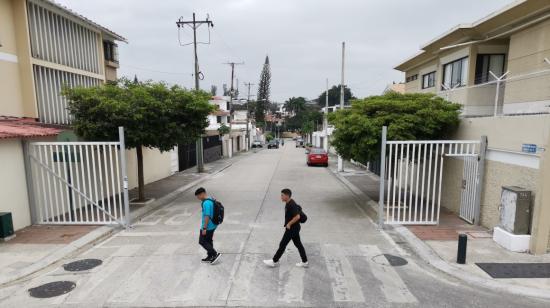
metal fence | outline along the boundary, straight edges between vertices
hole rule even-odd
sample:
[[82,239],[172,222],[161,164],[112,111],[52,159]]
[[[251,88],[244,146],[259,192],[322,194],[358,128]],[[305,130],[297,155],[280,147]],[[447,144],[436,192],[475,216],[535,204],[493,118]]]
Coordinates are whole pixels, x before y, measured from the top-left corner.
[[128,227],[129,221],[128,184],[125,159],[124,140],[117,142],[35,142],[29,144],[28,153],[30,160],[30,180],[32,186],[34,209],[37,223],[46,224],[119,224]]
[[509,115],[519,114],[550,113],[550,70],[542,70],[529,73],[525,73],[513,75],[511,71],[501,76],[496,76],[493,74],[488,82],[471,86],[446,89],[442,86],[441,90],[437,94],[445,99],[463,105],[462,115],[467,117]]
[[[471,213],[475,216],[479,211],[479,190],[480,168],[476,165],[483,162],[479,155],[482,149],[480,140],[439,140],[417,141],[386,141],[386,128],[384,127],[382,139],[382,155],[380,175],[379,224],[437,224],[439,220],[441,201],[442,184],[444,173],[444,162],[446,157],[454,157],[461,158],[473,163],[465,166],[463,178],[473,180],[462,187],[461,212]],[[471,167],[474,163],[476,167]]]

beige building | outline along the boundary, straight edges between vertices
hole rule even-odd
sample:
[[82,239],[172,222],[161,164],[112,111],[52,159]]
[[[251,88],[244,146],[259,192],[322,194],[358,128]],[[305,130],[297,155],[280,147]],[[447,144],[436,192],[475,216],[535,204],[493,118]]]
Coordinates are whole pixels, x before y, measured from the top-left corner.
[[[453,139],[478,139],[483,135],[488,137],[485,174],[482,187],[480,224],[490,228],[495,227],[499,222],[500,195],[502,186],[518,186],[531,190],[534,195],[531,228],[531,252],[542,253],[550,249],[550,211],[548,174],[543,173],[550,167],[550,154],[548,150],[550,131],[550,1],[520,0],[473,23],[458,25],[424,45],[422,51],[394,68],[405,73],[405,92],[431,92],[462,105],[463,120]],[[445,199],[441,205],[458,212],[462,171],[462,162],[449,160],[445,168],[444,193]],[[536,151],[525,151],[526,145],[536,145]]]
[[[67,100],[60,94],[63,86],[94,86],[117,78],[118,59],[117,42],[126,42],[125,38],[68,9],[48,0],[0,0],[0,157],[2,162],[9,162],[9,168],[3,168],[0,174],[0,212],[11,212],[16,230],[29,225],[33,222],[29,199],[28,180],[26,176],[26,159],[24,143],[30,141],[56,141],[58,133],[69,129],[71,117],[67,110]],[[145,183],[159,180],[177,171],[177,156],[175,168],[171,153],[162,153],[154,149],[144,149],[144,165]],[[127,170],[130,188],[137,186],[137,167],[135,149],[127,152]]]

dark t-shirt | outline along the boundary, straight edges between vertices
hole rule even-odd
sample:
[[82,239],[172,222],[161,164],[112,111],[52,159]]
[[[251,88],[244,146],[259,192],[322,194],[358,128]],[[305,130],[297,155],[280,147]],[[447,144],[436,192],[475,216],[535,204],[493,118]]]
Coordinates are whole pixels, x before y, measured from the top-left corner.
[[[293,199],[291,199],[286,203],[285,210],[285,227],[296,215],[300,214],[300,210],[298,205],[297,205]],[[292,227],[299,225],[299,223],[295,223]]]

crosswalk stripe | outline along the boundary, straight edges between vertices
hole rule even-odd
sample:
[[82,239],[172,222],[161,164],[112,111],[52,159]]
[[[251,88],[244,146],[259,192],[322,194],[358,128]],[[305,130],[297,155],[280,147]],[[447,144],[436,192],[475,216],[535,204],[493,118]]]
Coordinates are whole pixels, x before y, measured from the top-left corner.
[[322,250],[328,271],[332,281],[331,281],[333,292],[334,300],[338,302],[342,301],[347,302],[364,302],[365,300],[360,286],[355,276],[352,266],[342,252],[342,248],[340,245],[330,244],[322,245]]
[[281,267],[279,274],[279,300],[287,303],[298,302],[303,302],[304,282],[304,277],[307,269],[301,268],[297,268],[293,263],[289,266],[285,266],[286,268]]
[[156,266],[160,266],[162,256],[158,256],[157,252],[163,246],[159,246],[153,254],[146,258],[144,262],[135,270],[133,274],[128,277],[118,288],[116,292],[109,297],[108,302],[119,303],[130,303],[135,301],[147,288],[152,280],[156,275],[158,270]]
[[366,258],[369,265],[374,276],[382,283],[381,288],[382,291],[388,301],[394,303],[414,303],[418,300],[412,295],[399,275],[389,263],[385,257],[381,257],[377,260],[384,263],[382,264],[372,261],[372,257],[379,256],[382,254],[379,248],[373,245],[360,245],[360,249]]
[[235,261],[240,263],[238,270],[230,280],[232,286],[231,290],[229,294],[229,300],[240,301],[245,301],[249,299],[251,281],[253,277],[254,273],[259,261],[258,255],[252,254],[241,255],[241,257]]

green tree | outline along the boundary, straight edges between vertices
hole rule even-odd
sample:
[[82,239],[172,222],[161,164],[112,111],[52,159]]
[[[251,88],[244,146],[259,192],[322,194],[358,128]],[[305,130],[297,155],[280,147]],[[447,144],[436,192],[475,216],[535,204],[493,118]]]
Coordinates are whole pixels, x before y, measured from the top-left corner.
[[[330,106],[339,105],[340,103],[340,92],[341,86],[339,85],[333,85],[328,91],[328,98],[329,96],[328,105]],[[352,101],[350,100],[356,99],[349,88],[346,86],[344,86],[344,101],[347,102]],[[319,106],[324,107],[326,103],[326,91],[323,91],[319,96],[318,98],[318,102]]]
[[270,93],[270,88],[271,76],[269,58],[270,57],[266,56],[259,82],[255,113],[255,119],[257,123],[261,126],[265,121],[265,113],[269,105]]
[[288,112],[290,112],[296,114],[306,110],[306,99],[303,97],[290,97],[284,104],[284,109]]
[[122,79],[116,82],[89,88],[78,87],[64,90],[64,94],[69,102],[68,109],[73,117],[72,126],[77,134],[87,140],[100,141],[109,141],[118,140],[118,127],[123,126],[125,130],[126,148],[136,148],[138,167],[138,182],[139,200],[144,200],[143,147],[156,148],[162,151],[168,151],[178,144],[185,144],[195,141],[203,132],[208,125],[207,116],[213,109],[209,102],[210,94],[202,91],[190,91],[177,86],[168,87],[165,83],[149,82],[141,82],[135,83],[126,79]]
[[363,162],[377,160],[380,154],[380,143],[382,126],[388,126],[388,140],[430,140],[443,138],[459,125],[460,105],[449,102],[433,94],[402,94],[391,92],[381,96],[373,96],[360,100],[353,101],[351,108],[342,110],[329,114],[329,121],[334,124],[335,129],[331,143],[344,158]]

